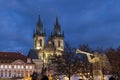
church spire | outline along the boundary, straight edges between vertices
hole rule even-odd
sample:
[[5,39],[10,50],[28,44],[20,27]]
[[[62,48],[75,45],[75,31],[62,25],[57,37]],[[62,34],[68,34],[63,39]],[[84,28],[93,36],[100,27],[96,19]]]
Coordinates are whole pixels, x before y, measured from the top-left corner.
[[43,33],[43,25],[40,19],[40,14],[38,17],[38,20],[36,28],[36,33],[39,34]]
[[56,17],[56,22],[54,26],[54,34],[58,34],[56,35],[60,34],[61,29],[60,26],[58,19],[58,17]]

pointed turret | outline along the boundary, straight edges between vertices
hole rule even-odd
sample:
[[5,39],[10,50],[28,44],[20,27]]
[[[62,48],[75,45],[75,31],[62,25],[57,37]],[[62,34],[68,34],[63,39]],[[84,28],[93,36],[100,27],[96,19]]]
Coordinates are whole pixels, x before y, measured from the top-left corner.
[[40,14],[38,17],[38,20],[36,28],[36,33],[38,34],[42,34],[43,32],[43,25],[40,19]]
[[[64,33],[65,32],[61,33],[61,27],[58,20],[58,17],[56,17],[56,21],[54,27],[54,32],[51,37],[51,39],[53,44],[56,49],[56,50],[61,51],[65,50],[64,49]],[[58,52],[58,54],[59,54],[59,53]]]
[[56,22],[54,26],[54,34],[59,35],[61,30],[60,25],[58,19],[58,17],[56,17]]
[[34,48],[37,50],[45,48],[44,47],[46,34],[44,29],[46,28],[43,29],[43,25],[40,19],[40,15],[39,14],[37,23],[36,28],[36,32],[33,33],[34,44]]

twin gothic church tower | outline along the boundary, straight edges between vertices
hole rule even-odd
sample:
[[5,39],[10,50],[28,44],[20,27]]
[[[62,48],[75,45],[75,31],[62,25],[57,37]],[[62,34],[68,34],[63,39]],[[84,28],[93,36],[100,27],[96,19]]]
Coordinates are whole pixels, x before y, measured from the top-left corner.
[[58,20],[58,17],[56,17],[56,21],[54,25],[54,32],[51,32],[50,36],[47,38],[46,37],[46,33],[44,29],[45,29],[41,21],[40,16],[38,16],[38,22],[37,20],[36,30],[34,34],[33,33],[34,45],[34,49],[37,53],[38,58],[42,60],[43,60],[43,56],[46,63],[47,60],[49,55],[58,54],[56,55],[61,55],[64,50],[64,34],[65,33],[61,32],[61,27]]

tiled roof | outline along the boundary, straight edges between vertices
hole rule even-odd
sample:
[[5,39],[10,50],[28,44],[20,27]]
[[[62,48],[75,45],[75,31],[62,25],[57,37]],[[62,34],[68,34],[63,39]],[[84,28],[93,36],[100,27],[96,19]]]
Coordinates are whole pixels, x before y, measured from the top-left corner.
[[37,51],[33,50],[35,49],[30,49],[30,50],[27,56],[30,58],[34,59],[38,59]]
[[27,57],[21,54],[22,53],[12,52],[0,52],[0,63],[10,63],[14,61],[19,59],[25,62],[27,61]]

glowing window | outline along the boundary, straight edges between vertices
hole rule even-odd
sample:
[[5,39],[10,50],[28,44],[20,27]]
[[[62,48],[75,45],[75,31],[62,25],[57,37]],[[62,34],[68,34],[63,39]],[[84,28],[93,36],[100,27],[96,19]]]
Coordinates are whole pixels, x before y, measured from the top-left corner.
[[5,65],[5,68],[7,68],[7,65]]
[[20,65],[18,65],[18,69],[20,69]]
[[40,46],[42,46],[42,40],[40,38],[39,43],[40,41]]
[[26,69],[28,69],[28,66],[26,66]]
[[32,69],[32,66],[30,66],[30,69]]
[[16,69],[16,65],[14,65],[15,70]]
[[11,65],[9,65],[9,68],[11,68]]
[[22,64],[21,68],[23,69],[24,68]]
[[3,65],[1,65],[1,68],[3,68]]
[[59,48],[61,43],[59,39],[58,41],[58,46]]

